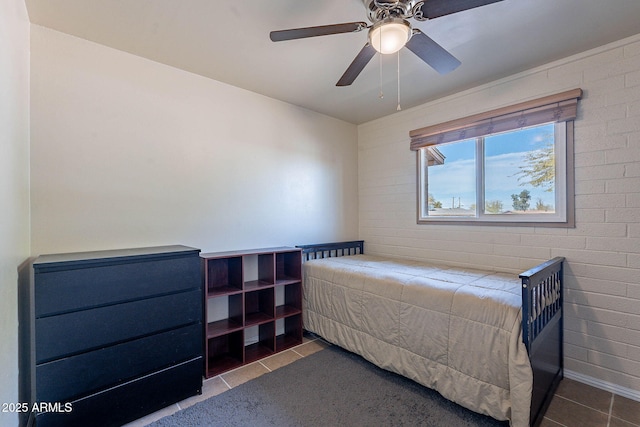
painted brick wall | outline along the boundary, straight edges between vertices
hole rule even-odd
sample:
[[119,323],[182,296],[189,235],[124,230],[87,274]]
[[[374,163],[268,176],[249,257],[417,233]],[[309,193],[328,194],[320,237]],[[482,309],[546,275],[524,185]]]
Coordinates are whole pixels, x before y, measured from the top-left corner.
[[[553,256],[566,256],[565,364],[569,376],[640,399],[640,34],[633,37],[435,101],[359,126],[359,228],[368,253],[433,260],[449,264],[492,268],[517,273]],[[561,228],[429,225],[416,225],[416,156],[409,148],[409,131],[414,129],[579,87],[584,91],[575,125],[575,182],[576,227],[572,229]]]

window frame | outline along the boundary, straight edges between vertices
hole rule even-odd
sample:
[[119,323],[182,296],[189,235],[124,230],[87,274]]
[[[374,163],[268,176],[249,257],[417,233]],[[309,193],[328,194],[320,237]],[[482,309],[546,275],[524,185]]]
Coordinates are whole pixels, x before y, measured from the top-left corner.
[[[578,88],[509,106],[438,124],[416,129],[410,132],[410,149],[417,152],[416,157],[417,182],[416,191],[417,196],[416,211],[418,224],[468,224],[549,227],[575,227],[574,150],[574,121],[577,116],[578,101],[582,95],[582,90]],[[556,213],[553,218],[545,214],[530,216],[535,214],[520,215],[484,214],[484,182],[477,180],[476,187],[476,215],[472,217],[449,217],[445,216],[433,217],[422,217],[423,195],[428,195],[424,191],[424,174],[427,170],[422,168],[421,149],[429,147],[437,148],[438,144],[474,139],[549,123],[563,123],[565,126],[554,126],[556,137],[559,128],[564,127],[564,141],[565,147],[560,154],[564,154],[564,171],[558,169],[558,163],[562,161],[556,156],[556,178],[564,179],[564,183],[556,181]],[[478,163],[484,166],[480,144],[476,142],[476,176],[484,177],[483,173],[479,175],[477,167]],[[564,200],[561,199],[562,193],[557,190],[564,191]],[[535,217],[543,217],[542,221]]]
[[575,227],[574,200],[573,121],[554,122],[554,148],[556,152],[555,163],[555,214],[525,214],[521,215],[505,214],[485,214],[484,157],[484,139],[492,134],[469,139],[476,139],[475,169],[476,173],[476,211],[475,216],[435,216],[423,215],[425,203],[424,198],[428,193],[428,180],[426,174],[428,166],[424,164],[424,151],[429,147],[423,147],[417,150],[417,224],[447,224],[468,225],[472,224],[518,226],[557,227]]

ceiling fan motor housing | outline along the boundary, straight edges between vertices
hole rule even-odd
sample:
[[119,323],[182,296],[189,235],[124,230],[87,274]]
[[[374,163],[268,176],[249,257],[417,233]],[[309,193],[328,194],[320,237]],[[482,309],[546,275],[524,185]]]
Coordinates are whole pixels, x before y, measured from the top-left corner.
[[363,0],[364,5],[368,13],[369,20],[374,23],[389,17],[396,17],[405,19],[412,18],[412,17],[418,20],[423,20],[421,8],[425,0]]

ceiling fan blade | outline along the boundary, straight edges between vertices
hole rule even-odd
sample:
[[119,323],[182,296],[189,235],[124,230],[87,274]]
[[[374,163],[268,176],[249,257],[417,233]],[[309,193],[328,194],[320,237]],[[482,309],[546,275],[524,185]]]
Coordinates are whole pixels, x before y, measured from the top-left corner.
[[355,58],[335,86],[347,86],[351,85],[376,53],[376,50],[367,42]]
[[463,11],[497,2],[503,0],[425,0],[421,8],[422,14],[424,18],[431,19]]
[[270,39],[275,42],[280,41],[290,40],[311,37],[345,33],[357,32],[367,28],[367,22],[351,22],[353,23],[348,23],[309,27],[274,31],[270,32]]
[[417,29],[413,29],[413,35],[405,46],[426,63],[436,70],[439,74],[446,74],[457,68],[462,63],[432,39]]

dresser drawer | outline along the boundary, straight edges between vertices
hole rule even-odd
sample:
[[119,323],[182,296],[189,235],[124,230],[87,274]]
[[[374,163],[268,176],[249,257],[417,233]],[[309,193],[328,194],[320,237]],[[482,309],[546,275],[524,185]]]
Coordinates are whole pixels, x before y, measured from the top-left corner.
[[38,365],[36,369],[36,402],[63,402],[104,389],[113,384],[122,382],[202,355],[202,325],[198,323],[192,325],[130,341],[116,345]]
[[36,347],[36,364],[89,351],[187,325],[202,322],[202,295],[199,289],[114,305],[35,319]]
[[200,357],[115,386],[105,391],[93,394],[71,402],[71,412],[44,412],[36,415],[36,427],[67,427],[72,426],[117,427],[194,395],[201,393],[202,383],[202,369],[203,361]]
[[201,287],[201,272],[200,259],[196,252],[196,256],[185,256],[168,259],[152,259],[142,262],[122,261],[106,265],[98,263],[80,268],[60,270],[43,268],[36,271],[35,302],[35,318],[84,309],[102,306],[184,290]]

